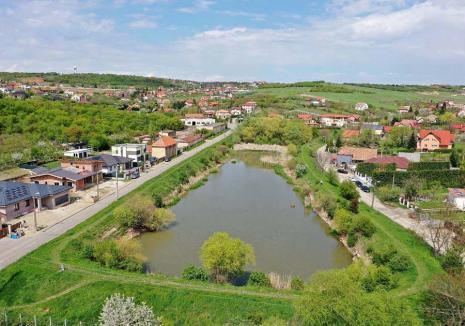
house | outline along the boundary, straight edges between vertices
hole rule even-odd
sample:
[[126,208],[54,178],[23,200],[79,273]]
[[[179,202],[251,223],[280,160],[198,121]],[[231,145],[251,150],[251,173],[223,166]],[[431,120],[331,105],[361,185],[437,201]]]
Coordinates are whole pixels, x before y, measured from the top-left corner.
[[158,160],[163,159],[170,159],[175,156],[177,155],[177,145],[176,140],[171,137],[167,136],[161,136],[159,139],[152,144],[152,153],[151,151],[152,157],[153,157]]
[[352,123],[359,120],[359,116],[357,115],[332,114],[322,114],[324,115],[320,115],[320,124],[324,126],[331,127],[343,127],[350,123]]
[[342,138],[345,140],[353,139],[359,137],[360,135],[360,130],[356,130],[345,129],[342,133]]
[[361,127],[362,130],[371,130],[373,133],[374,134],[378,136],[383,136],[384,132],[384,127],[381,125],[380,125],[373,123],[363,123]]
[[230,112],[231,114],[231,116],[236,117],[242,115],[242,112],[240,108],[236,107],[232,108]]
[[163,130],[158,133],[158,135],[159,137],[164,136],[168,136],[174,138],[176,137],[176,131],[174,130]]
[[398,113],[401,114],[405,114],[411,112],[411,107],[409,106],[402,106],[404,107],[400,107],[398,110]]
[[306,125],[313,126],[317,126],[318,124],[319,123],[315,120],[314,115],[310,114],[298,114],[297,118],[304,121]]
[[34,209],[40,210],[44,208],[53,209],[69,204],[70,200],[70,191],[71,187],[60,185],[47,185],[31,184],[19,182],[5,181],[0,181],[0,224],[5,223],[12,219],[14,219],[34,211]]
[[226,120],[224,119],[229,119],[231,117],[231,113],[227,110],[220,110],[216,111],[215,115],[217,119]]
[[102,176],[103,162],[98,160],[82,159],[65,159],[61,161],[61,166],[63,169],[67,169],[72,168],[76,169],[79,171],[87,171],[92,173],[96,173],[96,177],[98,181],[102,180]]
[[364,162],[370,159],[377,157],[377,149],[366,148],[358,147],[343,146],[338,152],[336,158],[336,163],[339,165],[346,165],[360,162]]
[[177,140],[177,145],[180,150],[183,151],[187,148],[191,147],[202,141],[203,138],[202,135],[198,134],[192,134],[184,136],[184,137]]
[[47,169],[48,168],[39,167],[31,170],[32,177],[31,175],[30,179],[34,184],[54,185],[58,185],[69,186],[75,191],[83,190],[94,185],[96,183],[99,173],[95,172],[91,172],[86,170],[83,171],[75,167]]
[[215,134],[219,133],[225,130],[226,130],[226,124],[224,123],[213,123],[215,124],[201,125],[197,125],[197,130],[206,130],[211,132]]
[[181,119],[187,127],[188,126],[204,126],[213,124],[217,121],[215,119],[206,117],[202,114],[186,114],[184,119]]
[[83,103],[86,102],[87,99],[85,95],[81,94],[75,94],[71,96],[71,100],[79,103]]
[[395,122],[394,126],[396,127],[399,126],[403,126],[413,128],[413,129],[421,127],[417,120],[411,119],[403,119],[399,122]]
[[251,114],[257,107],[257,106],[256,102],[252,101],[247,101],[249,102],[244,103],[241,108],[243,112],[245,112],[247,114]]
[[462,133],[465,132],[465,124],[463,123],[459,123],[455,124],[451,124],[450,129],[451,127],[452,131],[458,132]]
[[134,166],[144,162],[147,158],[147,144],[141,144],[127,143],[125,144],[118,144],[112,146],[112,155],[117,156],[129,158],[133,160],[133,164]]
[[455,188],[448,188],[448,192],[447,201],[454,206],[461,210],[465,210],[465,189]]
[[439,149],[451,149],[455,139],[455,135],[450,132],[451,131],[445,130],[420,130],[418,134],[417,149],[423,151],[433,151]]
[[369,105],[367,103],[359,102],[360,103],[356,103],[355,108],[356,111],[365,111],[369,109]]
[[194,105],[194,101],[192,100],[186,100],[184,103],[184,104],[186,108],[190,108]]
[[91,153],[91,149],[86,147],[82,148],[79,148],[66,151],[65,151],[63,155],[66,157],[79,158],[85,158],[89,157]]
[[144,135],[137,136],[133,138],[135,142],[147,144],[151,142],[151,138],[150,135],[146,134]]
[[374,163],[382,165],[392,164],[396,164],[396,169],[401,170],[407,170],[409,166],[410,161],[406,158],[405,157],[393,156],[381,156],[377,157],[366,160],[366,163]]
[[326,99],[322,97],[318,96],[319,97],[311,97],[307,98],[307,100],[310,104],[310,105],[314,106],[321,107],[326,105]]
[[96,156],[90,157],[89,160],[96,160],[102,162],[102,167],[101,171],[104,176],[112,177],[116,177],[116,172],[122,173],[126,176],[132,173],[132,160],[133,159],[119,156],[115,156],[107,154],[101,154]]

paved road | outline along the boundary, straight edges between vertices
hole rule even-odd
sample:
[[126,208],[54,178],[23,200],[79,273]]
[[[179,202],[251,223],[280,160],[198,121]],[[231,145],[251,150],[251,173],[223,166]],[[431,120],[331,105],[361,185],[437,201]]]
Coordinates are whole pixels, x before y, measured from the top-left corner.
[[[14,240],[7,238],[0,239],[0,270],[6,267],[37,248],[51,240],[61,235],[67,231],[91,217],[111,204],[117,198],[115,193],[104,198],[100,201],[72,215],[66,219],[39,232],[31,236]],[[148,173],[142,173],[140,177],[119,190],[119,196],[123,196],[140,186],[147,181],[159,175],[168,169],[185,160],[193,156],[204,149],[224,139],[232,133],[232,129],[213,139],[209,139],[203,144],[185,153],[169,162],[164,162],[151,168]]]

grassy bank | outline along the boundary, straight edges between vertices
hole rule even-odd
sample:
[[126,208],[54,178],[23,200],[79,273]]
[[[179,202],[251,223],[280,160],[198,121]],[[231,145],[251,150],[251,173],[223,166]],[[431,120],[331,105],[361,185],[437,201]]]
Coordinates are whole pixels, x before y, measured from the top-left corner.
[[[271,316],[289,319],[292,315],[291,293],[264,289],[240,288],[204,283],[189,282],[160,275],[148,275],[104,268],[97,263],[84,258],[81,253],[80,246],[81,241],[98,241],[104,233],[115,226],[112,213],[115,208],[130,200],[135,194],[167,196],[186,179],[186,171],[196,174],[220,159],[215,148],[208,148],[151,180],[63,235],[41,247],[0,272],[0,310],[6,310],[13,320],[20,313],[24,316],[36,315],[40,320],[66,318],[72,324],[80,321],[95,323],[104,299],[113,293],[118,292],[133,296],[153,307],[156,314],[164,316],[168,324],[211,325],[222,324],[236,320],[259,320]],[[60,263],[65,263],[66,272],[59,272]]]
[[[421,239],[412,232],[405,229],[382,214],[366,205],[361,203],[359,207],[359,214],[367,216],[376,227],[376,232],[372,239],[369,240],[363,245],[368,246],[370,242],[382,246],[392,245],[399,252],[409,257],[414,266],[407,271],[398,274],[398,287],[391,291],[396,295],[409,298],[417,309],[418,302],[432,277],[443,271],[437,259],[433,255],[431,248]],[[314,141],[309,145],[303,146],[301,151],[298,156],[298,159],[304,162],[309,167],[304,177],[312,189],[316,189],[325,193],[332,193],[337,200],[342,200],[339,190],[339,186],[329,183],[327,176],[319,167],[313,155],[322,144],[318,141]]]

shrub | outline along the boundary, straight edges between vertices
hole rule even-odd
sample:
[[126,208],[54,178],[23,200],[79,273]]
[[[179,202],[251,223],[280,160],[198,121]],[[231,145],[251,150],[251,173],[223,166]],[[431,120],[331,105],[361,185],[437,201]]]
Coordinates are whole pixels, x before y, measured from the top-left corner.
[[397,253],[391,258],[387,264],[388,267],[394,272],[401,272],[409,270],[413,265],[410,259],[405,255],[404,255]]
[[352,232],[351,231],[348,235],[347,241],[347,245],[352,248],[353,247],[355,246],[358,240],[358,235],[356,233]]
[[294,159],[290,159],[287,164],[287,167],[292,170],[295,170],[297,165],[296,160]]
[[158,231],[174,222],[176,218],[174,213],[170,210],[165,208],[158,208],[153,211],[153,212],[151,216],[145,221],[144,220],[144,225],[148,230],[153,231]]
[[378,188],[377,189],[377,194],[380,200],[384,202],[397,202],[402,192],[402,188],[395,186],[393,187],[389,186],[383,186]]
[[365,237],[369,238],[375,233],[376,229],[375,225],[373,224],[367,216],[362,215],[358,216],[359,215],[355,216],[354,216],[353,220],[352,231],[358,233],[362,234]]
[[296,173],[296,176],[299,178],[303,177],[306,174],[307,170],[307,166],[304,164],[297,164],[295,169]]
[[316,193],[316,204],[317,208],[322,210],[326,212],[330,218],[333,218],[335,214],[336,208],[336,198],[330,193],[324,193],[320,191]]
[[195,265],[189,265],[183,270],[182,275],[182,277],[187,280],[191,280],[208,281],[209,277],[207,273],[203,268],[194,266]]
[[347,234],[351,231],[353,222],[352,215],[351,213],[344,209],[337,209],[335,213],[334,220],[335,220],[336,230],[341,234]]
[[463,262],[461,255],[463,249],[462,249],[456,247],[449,249],[445,254],[445,255],[441,257],[441,264],[442,266],[447,272],[452,273],[457,273],[462,272],[464,267]]
[[145,258],[140,253],[140,244],[136,240],[124,238],[117,240],[107,240],[94,244],[92,255],[93,259],[102,265],[109,268],[122,269],[130,271],[142,271]]
[[342,196],[343,197],[348,200],[358,199],[360,196],[354,183],[348,180],[346,180],[342,182],[340,186],[340,192]]
[[372,292],[379,289],[385,290],[389,290],[397,286],[397,282],[389,268],[384,266],[372,266],[368,268],[368,274],[362,278],[361,283],[362,287],[368,292]]
[[353,198],[350,202],[349,210],[354,213],[357,214],[359,211],[359,202],[358,198]]
[[255,271],[251,273],[248,280],[248,284],[263,287],[271,287],[271,283],[269,277],[263,272],[257,271]]
[[303,290],[305,285],[303,280],[299,277],[293,277],[291,281],[291,289],[301,291],[299,290]]
[[330,168],[327,173],[328,182],[333,185],[338,185],[339,183],[337,172],[332,168]]
[[164,207],[165,206],[164,201],[161,195],[156,193],[155,192],[152,196],[154,203],[155,207],[160,208]]
[[397,250],[391,245],[387,245],[382,247],[381,246],[375,247],[371,246],[368,248],[368,252],[372,257],[373,263],[377,265],[384,265],[388,263],[397,252]]

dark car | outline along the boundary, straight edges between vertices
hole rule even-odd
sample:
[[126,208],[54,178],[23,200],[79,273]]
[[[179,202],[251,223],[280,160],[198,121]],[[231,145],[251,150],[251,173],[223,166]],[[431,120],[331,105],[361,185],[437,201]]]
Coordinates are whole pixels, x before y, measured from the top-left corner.
[[346,170],[341,168],[336,170],[338,171],[337,172],[342,174],[346,174],[350,173]]
[[357,187],[362,188],[363,186],[362,182],[360,181],[356,181],[355,183]]
[[169,157],[165,157],[164,160],[166,162],[170,162],[171,160],[171,158]]
[[366,186],[367,185],[362,185],[361,188],[361,190],[367,193],[370,193],[370,187]]

